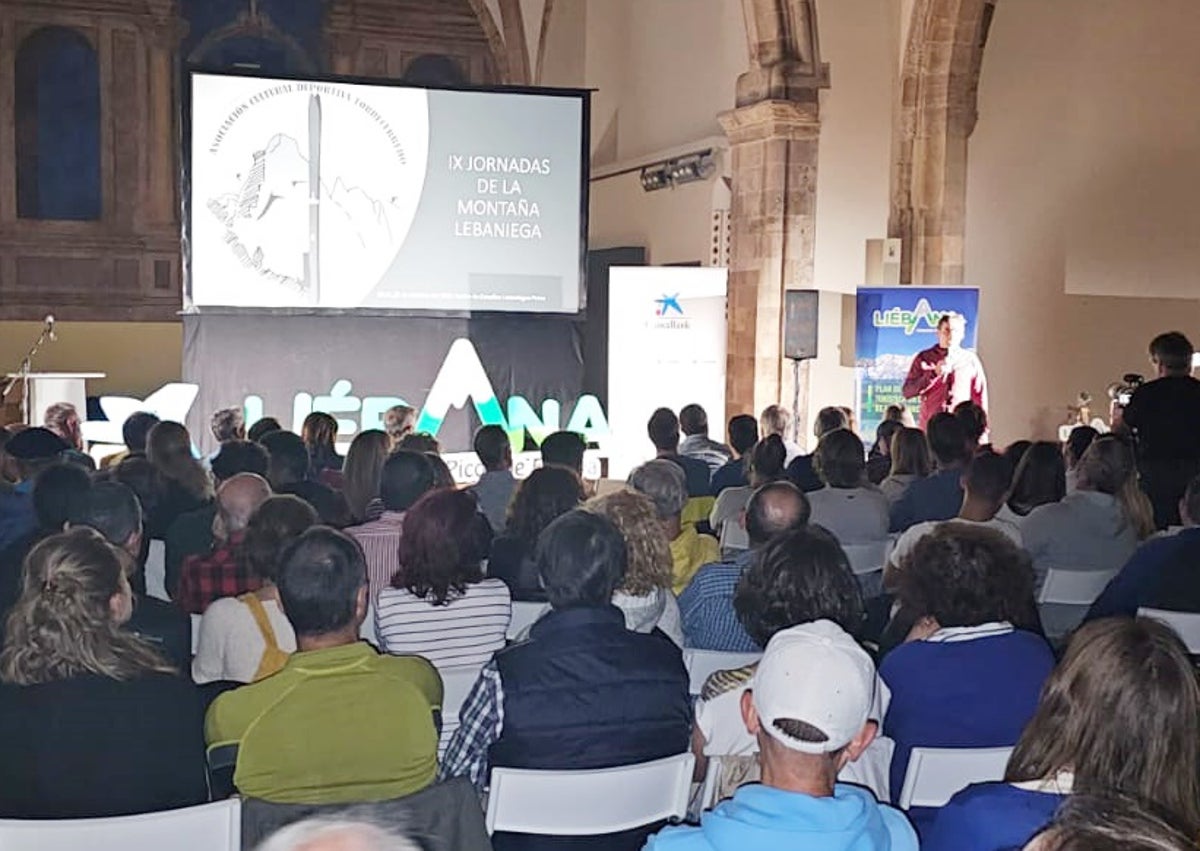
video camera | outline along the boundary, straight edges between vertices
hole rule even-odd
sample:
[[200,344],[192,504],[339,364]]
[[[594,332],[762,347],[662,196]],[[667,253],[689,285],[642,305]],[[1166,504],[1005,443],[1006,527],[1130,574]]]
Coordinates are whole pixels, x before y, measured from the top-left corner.
[[1123,407],[1128,405],[1134,392],[1145,383],[1145,377],[1139,374],[1130,373],[1123,375],[1121,381],[1110,384],[1107,389],[1107,394],[1112,402]]

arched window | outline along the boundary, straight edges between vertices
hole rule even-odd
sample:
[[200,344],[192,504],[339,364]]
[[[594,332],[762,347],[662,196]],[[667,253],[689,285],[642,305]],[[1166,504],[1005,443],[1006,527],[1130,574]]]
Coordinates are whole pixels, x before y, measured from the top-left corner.
[[95,49],[81,33],[65,27],[51,26],[36,30],[23,41],[17,53],[15,65],[15,108],[18,217],[37,219],[95,220],[101,217],[100,132],[100,92],[98,63]]
[[450,57],[439,54],[424,54],[413,59],[404,72],[403,82],[418,86],[441,87],[465,86],[469,81],[458,62]]

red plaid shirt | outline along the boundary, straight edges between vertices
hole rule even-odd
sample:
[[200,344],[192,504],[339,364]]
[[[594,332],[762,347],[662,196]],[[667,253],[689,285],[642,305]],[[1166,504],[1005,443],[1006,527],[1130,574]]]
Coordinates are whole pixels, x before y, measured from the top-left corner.
[[175,600],[178,606],[189,614],[202,614],[211,602],[222,597],[231,597],[261,588],[261,580],[251,575],[240,557],[239,549],[245,532],[233,533],[227,542],[217,545],[208,555],[191,555],[184,560],[177,594]]

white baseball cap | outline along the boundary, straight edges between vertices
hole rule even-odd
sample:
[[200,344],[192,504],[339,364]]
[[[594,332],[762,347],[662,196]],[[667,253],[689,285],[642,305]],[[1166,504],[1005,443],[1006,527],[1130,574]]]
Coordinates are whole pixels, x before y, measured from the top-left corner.
[[[790,749],[811,754],[823,754],[842,749],[859,734],[868,720],[876,687],[876,670],[870,656],[838,625],[827,619],[783,629],[772,637],[753,677],[752,700],[762,726],[767,733]],[[826,740],[819,742],[805,742],[788,735],[774,725],[777,719],[793,719],[807,724],[824,734]]]

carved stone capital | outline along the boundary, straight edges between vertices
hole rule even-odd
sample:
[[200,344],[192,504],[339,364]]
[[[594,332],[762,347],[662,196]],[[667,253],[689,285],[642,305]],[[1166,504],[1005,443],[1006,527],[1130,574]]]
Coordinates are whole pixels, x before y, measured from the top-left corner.
[[769,139],[812,139],[819,136],[820,129],[819,106],[816,101],[773,100],[764,100],[721,113],[717,118],[733,146]]

